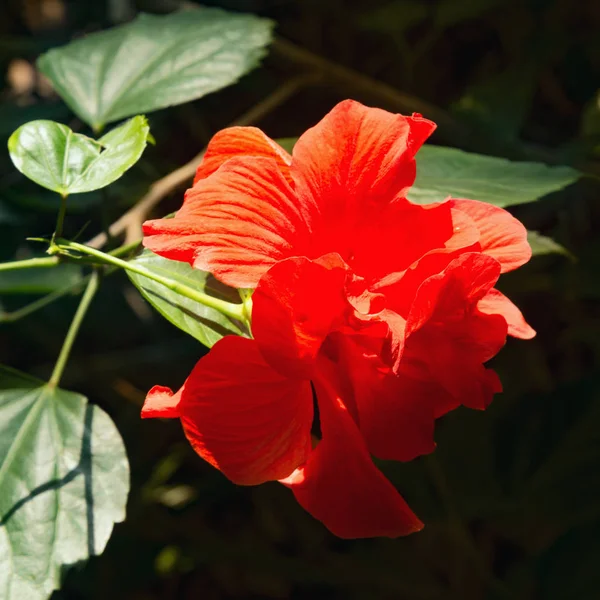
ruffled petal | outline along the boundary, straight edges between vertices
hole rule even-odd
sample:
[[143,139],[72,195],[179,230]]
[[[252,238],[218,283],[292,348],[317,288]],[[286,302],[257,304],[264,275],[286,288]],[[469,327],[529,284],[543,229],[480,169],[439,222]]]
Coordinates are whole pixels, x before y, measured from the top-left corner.
[[501,265],[503,273],[513,270],[526,263],[531,257],[531,248],[527,240],[527,232],[523,224],[505,210],[490,204],[474,200],[460,199],[450,199],[451,205],[468,215],[475,223],[479,230],[481,251],[496,259]]
[[297,500],[309,513],[322,522],[335,535],[342,538],[360,538],[380,536],[397,537],[419,531],[423,526],[393,486],[373,464],[364,441],[354,421],[340,396],[340,386],[334,374],[334,368],[328,361],[321,376],[314,381],[319,405],[323,438],[311,454],[307,463],[282,482],[292,489]]
[[498,314],[505,318],[508,325],[508,334],[514,337],[522,339],[531,339],[536,335],[536,331],[527,323],[523,315],[516,305],[502,293],[495,289],[491,289],[477,304],[478,310],[485,314]]
[[194,184],[215,172],[223,163],[232,158],[242,156],[249,156],[271,158],[275,160],[281,173],[289,183],[293,182],[288,168],[291,163],[291,156],[278,144],[263,133],[260,129],[253,127],[231,127],[220,131],[212,137],[209,143],[202,161],[197,170],[194,180]]
[[195,267],[212,273],[223,282],[236,288],[254,288],[263,274],[276,262],[292,256],[304,254],[303,249],[310,246],[309,218],[280,171],[275,160],[267,158],[246,157],[230,159],[209,177],[198,181],[186,194],[184,205],[173,218],[148,221],[144,224],[144,245],[161,256],[190,263]]
[[347,274],[347,267],[338,255],[328,255],[315,261],[304,258],[293,258],[277,263],[262,277],[253,295],[252,326],[254,337],[264,357],[270,365],[284,375],[291,377],[310,377],[316,356],[325,338],[342,318],[349,307],[344,295],[344,285]]
[[229,335],[221,340],[197,364],[179,392],[179,412],[184,431],[194,450],[205,460],[220,470],[233,482],[242,485],[252,485],[285,477],[306,461],[311,449],[311,429],[313,417],[312,391],[309,381],[284,378],[266,364],[253,340]]
[[507,332],[506,320],[499,315],[484,314],[476,308],[477,302],[488,293],[498,278],[500,266],[496,260],[486,255],[470,253],[453,260],[443,272],[424,281],[418,291],[407,321],[407,336],[402,359],[426,365],[426,372],[446,390],[457,402],[473,408],[485,408],[491,401],[493,394],[500,390],[497,376],[482,365],[499,351],[505,343]]
[[370,453],[381,459],[407,461],[434,451],[434,416],[436,405],[445,394],[441,388],[432,381],[415,378],[410,375],[407,369],[397,376],[376,354],[369,353],[348,337],[335,334],[326,344],[329,355],[338,365],[342,377],[347,379],[348,395],[353,396],[360,432],[364,437]]
[[[494,393],[501,391],[501,386],[497,385],[497,377],[493,371],[485,368],[483,364],[498,352],[505,343],[507,329],[505,320],[498,315],[470,315],[459,324],[441,325],[427,325],[410,337],[406,342],[402,360],[419,361],[426,365],[427,377],[436,382],[460,404],[473,408],[483,409],[488,406]],[[451,402],[440,403],[453,409]],[[443,414],[436,409],[436,416]]]
[[379,213],[364,220],[361,227],[357,230],[351,267],[363,276],[373,286],[385,287],[381,280],[398,278],[408,268],[428,253],[442,249],[448,252],[458,249],[464,251],[475,246],[479,241],[479,231],[472,219],[446,202],[433,205],[422,206],[403,201],[398,201],[386,207]]
[[484,254],[474,253],[465,253],[451,261],[444,271],[425,280],[419,287],[410,309],[407,321],[407,332],[408,336],[431,320],[442,323],[450,323],[454,324],[458,321],[457,317],[461,316],[488,292],[495,284],[500,274],[500,264],[493,258]]

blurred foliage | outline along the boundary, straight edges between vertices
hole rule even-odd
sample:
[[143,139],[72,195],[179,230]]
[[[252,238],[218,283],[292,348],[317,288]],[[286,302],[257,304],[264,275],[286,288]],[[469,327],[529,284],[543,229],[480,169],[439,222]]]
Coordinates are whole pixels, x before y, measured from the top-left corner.
[[[593,0],[211,0],[204,3],[275,19],[278,34],[317,54],[447,110],[464,131],[471,151],[575,166],[592,175],[540,202],[510,208],[530,228],[566,247],[572,258],[548,253],[502,281],[502,287],[521,307],[539,335],[531,342],[511,341],[495,361],[506,390],[485,413],[460,410],[439,422],[436,455],[405,464],[381,465],[426,523],[424,532],[405,539],[342,541],[331,536],[296,504],[288,491],[275,483],[254,488],[237,488],[191,452],[176,422],[141,422],[138,412],[146,390],[156,383],[177,388],[205,349],[153,311],[121,272],[106,278],[86,320],[61,386],[81,392],[113,417],[124,439],[131,464],[132,486],[126,522],[117,526],[104,554],[70,573],[55,600],[170,600],[243,598],[461,600],[497,599],[592,600],[600,594],[597,564],[600,557],[600,247],[599,174],[600,4]],[[87,136],[92,133],[58,98],[33,66],[36,58],[53,46],[132,18],[140,11],[167,12],[176,8],[176,0],[5,0],[0,28],[0,134],[4,144],[14,129],[31,119],[56,119]],[[150,114],[151,131],[158,142],[113,188],[71,203],[66,235],[90,237],[140,198],[154,180],[188,161],[213,135],[302,68],[273,51],[262,66],[234,86],[194,102]],[[13,169],[6,150],[0,153],[0,259],[25,258],[40,251],[24,237],[51,234],[57,206]],[[0,329],[0,362],[43,377],[49,374],[78,300],[69,294],[60,302]],[[338,99],[348,96],[387,108],[386,101],[325,83],[303,91],[259,123],[273,137],[294,137],[320,118]],[[39,281],[2,281],[1,310],[9,313],[37,299],[39,292],[77,283],[80,273],[64,272],[54,284],[41,272]],[[160,205],[160,215],[176,209],[182,199],[178,191]],[[441,127],[433,143],[464,147]]]

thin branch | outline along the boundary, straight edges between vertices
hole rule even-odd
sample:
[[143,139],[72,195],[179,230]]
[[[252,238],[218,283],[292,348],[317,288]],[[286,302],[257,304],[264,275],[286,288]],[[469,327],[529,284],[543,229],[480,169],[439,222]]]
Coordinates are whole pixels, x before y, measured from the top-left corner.
[[[153,208],[167,195],[182,185],[188,183],[192,178],[205,153],[205,149],[186,164],[153,183],[148,192],[139,202],[108,227],[108,233],[115,237],[125,233],[125,244],[132,243],[142,238],[142,225]],[[246,126],[257,122],[284,103],[302,89],[317,82],[319,78],[314,75],[301,75],[285,82],[271,94],[255,105],[229,125],[232,126]],[[86,245],[98,248],[102,247],[107,241],[107,234],[103,231],[90,240]]]

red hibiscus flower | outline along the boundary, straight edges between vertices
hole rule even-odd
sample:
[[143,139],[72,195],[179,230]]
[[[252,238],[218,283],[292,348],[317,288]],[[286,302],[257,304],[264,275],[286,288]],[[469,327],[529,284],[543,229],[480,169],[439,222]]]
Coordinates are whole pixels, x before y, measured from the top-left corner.
[[[414,154],[435,126],[419,116],[403,117],[348,101],[342,103],[297,141],[292,157],[256,128],[232,128],[214,137],[182,208],[173,219],[146,222],[144,244],[156,253],[210,271],[225,283],[240,288],[253,288],[252,339],[224,337],[197,365],[178,393],[156,386],[149,394],[143,410],[144,417],[179,417],[193,448],[234,482],[250,485],[277,479],[292,489],[300,504],[340,537],[402,536],[423,526],[393,487],[374,466],[369,455],[384,459],[409,460],[433,450],[434,420],[461,404],[483,410],[502,387],[495,373],[483,365],[504,345],[507,334],[527,339],[535,334],[516,307],[494,287],[500,274],[518,267],[531,257],[524,227],[506,211],[477,201],[453,199],[429,206],[415,206],[404,197],[415,176]],[[315,389],[323,439],[312,449],[311,433]]]
[[346,100],[335,107],[322,121],[299,138],[291,156],[256,128],[229,128],[214,136],[182,207],[173,219],[151,220],[144,225],[144,246],[167,258],[184,261],[209,272],[233,287],[254,288],[272,265],[287,258],[302,256],[313,260],[332,252],[339,254],[351,273],[344,290],[358,320],[384,322],[388,327],[389,364],[399,373],[403,363],[415,364],[414,371],[421,379],[435,379],[458,403],[484,408],[501,386],[493,374],[481,365],[501,348],[506,334],[527,339],[535,335],[515,305],[497,290],[483,287],[470,291],[465,306],[448,304],[433,314],[416,314],[411,308],[426,279],[431,290],[466,289],[471,273],[457,262],[465,252],[491,258],[488,271],[507,272],[525,263],[531,254],[524,227],[506,211],[478,201],[456,199],[425,206],[411,204],[404,196],[415,178],[415,154],[436,125],[418,115],[403,117]]

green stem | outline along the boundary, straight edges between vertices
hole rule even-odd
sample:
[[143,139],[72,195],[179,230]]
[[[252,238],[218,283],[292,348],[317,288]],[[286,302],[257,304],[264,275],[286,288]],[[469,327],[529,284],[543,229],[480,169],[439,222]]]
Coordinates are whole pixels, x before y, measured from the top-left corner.
[[0,313],[0,323],[7,322],[14,322],[28,316],[50,304],[64,296],[83,283],[79,281],[75,283],[55,291],[42,297],[37,300],[18,309],[12,312],[6,313]]
[[70,326],[66,336],[58,358],[48,384],[51,387],[56,387],[59,383],[71,351],[73,344],[85,315],[93,298],[97,291],[99,286],[100,274],[96,269],[92,274]]
[[[83,280],[75,282],[58,290],[50,293],[45,296],[12,312],[0,313],[0,323],[10,323],[19,320],[28,316],[70,293],[90,280],[91,275],[87,275]],[[114,255],[125,254],[138,247],[140,243],[140,241],[119,247],[110,253]],[[107,267],[102,275],[107,276],[118,270],[116,267]]]
[[138,249],[142,242],[141,238],[140,240],[123,245],[109,252],[109,255],[119,257],[128,254],[134,250]]
[[66,212],[67,200],[67,194],[61,194],[61,202],[58,215],[54,235],[53,233],[52,239],[58,238],[62,235],[64,220]]
[[45,268],[57,266],[60,260],[58,256],[53,256],[49,257],[34,258],[4,263],[0,263],[0,271],[6,271],[30,268],[38,268],[42,267]]
[[215,298],[204,293],[200,292],[177,281],[162,277],[143,267],[120,259],[114,256],[84,245],[65,240],[57,240],[56,243],[59,249],[74,250],[94,257],[105,263],[119,267],[155,281],[176,293],[216,310],[225,315],[237,320],[245,321],[245,312],[242,304],[234,304]]

